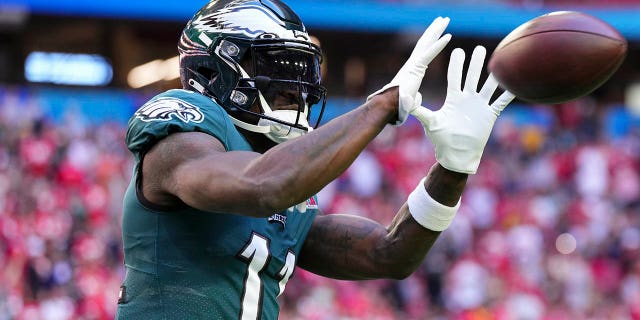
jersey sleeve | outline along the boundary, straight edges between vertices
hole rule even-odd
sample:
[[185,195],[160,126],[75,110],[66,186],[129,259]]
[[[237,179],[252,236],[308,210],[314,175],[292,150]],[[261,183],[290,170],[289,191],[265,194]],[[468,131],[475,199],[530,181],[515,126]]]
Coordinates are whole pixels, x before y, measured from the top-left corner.
[[229,150],[228,131],[233,125],[226,113],[219,105],[212,100],[204,96],[184,90],[170,90],[151,99],[136,111],[129,121],[126,137],[126,144],[137,160],[157,142],[173,133],[182,132],[200,132],[208,134],[216,138]]

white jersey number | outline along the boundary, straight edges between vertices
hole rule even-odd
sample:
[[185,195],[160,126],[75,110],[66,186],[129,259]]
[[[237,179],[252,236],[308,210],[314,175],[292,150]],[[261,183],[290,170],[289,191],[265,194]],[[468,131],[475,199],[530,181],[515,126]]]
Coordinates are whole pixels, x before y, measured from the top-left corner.
[[[270,256],[269,245],[270,239],[256,233],[253,233],[250,239],[238,256],[248,264],[247,273],[245,277],[240,314],[240,320],[252,320],[259,319],[262,312],[263,286],[260,274],[269,262],[271,255]],[[278,274],[281,278],[279,285],[279,296],[284,290],[286,283],[293,273],[295,265],[295,255],[290,249],[287,254],[285,264]]]

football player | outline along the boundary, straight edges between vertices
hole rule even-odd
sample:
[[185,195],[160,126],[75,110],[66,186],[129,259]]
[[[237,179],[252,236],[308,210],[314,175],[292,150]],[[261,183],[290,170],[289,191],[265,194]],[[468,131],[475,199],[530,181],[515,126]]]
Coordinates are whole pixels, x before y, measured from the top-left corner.
[[[477,87],[485,55],[484,47],[475,48],[462,89],[464,51],[455,49],[450,61],[446,102],[438,112],[423,108],[418,90],[428,64],[441,52],[452,36],[443,33],[450,19],[437,17],[425,31],[408,60],[389,84],[370,96],[364,104],[322,126],[310,123],[312,105],[321,117],[326,95],[320,79],[321,51],[311,40],[299,17],[280,0],[214,0],[205,5],[187,24],[179,41],[180,67],[183,89],[166,91],[149,100],[130,118],[126,142],[136,161],[135,171],[124,199],[123,236],[126,272],[118,303],[117,319],[278,319],[278,299],[296,266],[324,276],[341,279],[405,278],[419,266],[440,232],[448,227],[457,210],[468,174],[475,173],[495,119],[514,96],[506,92],[490,105],[489,100],[499,84],[490,76],[479,92]],[[437,163],[431,167],[388,227],[362,217],[341,214],[321,215],[315,194],[341,174],[387,124],[401,125],[411,113],[421,121],[437,152]]]

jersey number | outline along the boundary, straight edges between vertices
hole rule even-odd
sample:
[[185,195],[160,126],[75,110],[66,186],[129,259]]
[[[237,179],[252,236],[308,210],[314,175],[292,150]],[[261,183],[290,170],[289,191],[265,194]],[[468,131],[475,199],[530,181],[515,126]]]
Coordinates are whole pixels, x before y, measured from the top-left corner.
[[[268,263],[271,257],[269,249],[269,243],[270,239],[256,233],[253,233],[250,240],[239,254],[239,257],[247,263],[248,267],[244,282],[240,314],[240,320],[250,320],[259,319],[262,312],[263,286],[260,274],[264,269]],[[290,249],[287,254],[285,263],[278,275],[281,279],[279,282],[279,295],[283,292],[286,284],[294,271],[295,263],[295,255]]]

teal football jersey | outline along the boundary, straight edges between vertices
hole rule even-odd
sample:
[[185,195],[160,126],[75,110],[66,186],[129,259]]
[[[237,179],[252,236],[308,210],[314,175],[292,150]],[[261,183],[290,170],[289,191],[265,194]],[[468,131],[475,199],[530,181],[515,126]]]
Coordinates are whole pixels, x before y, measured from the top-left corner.
[[[122,228],[126,274],[120,293],[116,319],[277,319],[279,311],[277,298],[283,291],[294,270],[297,256],[317,211],[316,197],[307,200],[307,210],[284,211],[267,218],[258,218],[235,215],[222,212],[204,212],[190,207],[160,208],[149,203],[138,194],[136,186],[137,169],[125,194]],[[153,98],[139,109],[130,119],[126,140],[128,147],[134,155],[137,168],[143,155],[159,140],[174,132],[202,132],[217,138],[227,150],[251,150],[250,145],[237,130],[224,110],[212,100],[202,95],[184,90],[170,90]]]

